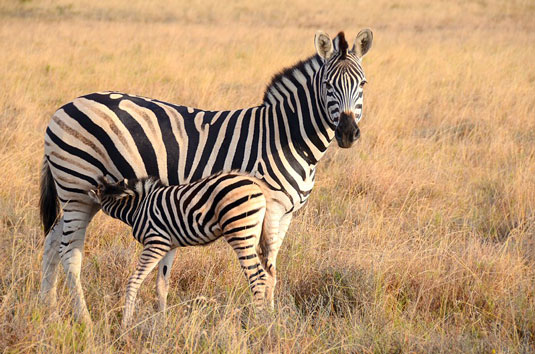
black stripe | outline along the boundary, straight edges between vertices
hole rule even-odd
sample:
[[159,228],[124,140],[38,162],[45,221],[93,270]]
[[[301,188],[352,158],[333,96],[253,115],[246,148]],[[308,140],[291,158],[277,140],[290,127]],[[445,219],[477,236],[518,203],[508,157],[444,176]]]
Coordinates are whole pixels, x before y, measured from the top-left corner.
[[[214,146],[218,138],[218,135],[225,120],[233,118],[229,116],[230,111],[222,111],[218,118],[214,123],[213,119],[217,112],[207,111],[209,112],[205,112],[203,119],[202,129],[208,129],[208,135],[204,147],[203,151],[201,152],[201,156],[197,165],[196,166],[191,167],[195,169],[190,181],[196,181],[202,178],[204,170],[212,154],[217,153],[213,151]],[[197,148],[197,145],[194,147]]]
[[[62,107],[66,114],[78,122],[84,129],[95,137],[102,145],[106,150],[111,159],[123,177],[128,178],[137,177],[134,170],[118,150],[110,137],[104,129],[97,125],[87,116],[75,107],[73,103],[70,103]],[[97,94],[85,96],[89,99]]]
[[235,127],[236,127],[239,115],[242,113],[242,110],[236,110],[232,116],[225,117],[228,122],[221,147],[219,151],[217,152],[217,156],[211,171],[212,174],[223,170],[224,164],[226,158],[229,153],[228,147],[230,146],[231,141],[235,134]]
[[87,191],[82,189],[76,188],[67,187],[62,184],[56,179],[55,182],[58,187],[63,190],[74,193],[85,194],[87,193]]
[[193,163],[197,150],[199,143],[199,133],[196,128],[194,119],[196,115],[202,111],[194,109],[191,115],[188,111],[187,107],[179,106],[178,105],[177,109],[184,118],[184,126],[186,134],[188,137],[188,142],[186,158],[184,175],[188,176],[193,168]]
[[[78,172],[65,167],[55,163],[53,161],[49,160],[49,162],[53,167],[66,173],[73,176],[86,181],[90,183],[94,186],[98,185],[97,181],[90,177],[82,174]],[[85,190],[84,193],[82,194],[85,194]],[[56,183],[58,183],[57,180]]]
[[[253,118],[251,112],[252,114],[252,109],[247,109],[242,120],[239,132],[239,137],[236,145],[236,149],[234,153],[234,156],[232,160],[231,167],[233,169],[241,169],[246,149],[245,145],[247,138],[249,134],[249,129],[251,122]],[[230,131],[231,136],[237,133]]]
[[103,175],[111,175],[104,165],[98,160],[88,153],[80,149],[66,143],[57,136],[56,136],[52,130],[48,126],[46,133],[54,143],[64,151],[65,151],[71,155],[76,156],[90,164],[94,166],[101,171]]
[[237,259],[242,260],[247,260],[252,259],[258,256],[255,254],[249,254],[251,255],[242,256]]
[[170,186],[180,183],[178,176],[178,161],[180,154],[180,148],[173,133],[170,118],[163,108],[152,102],[147,102],[147,108],[152,110],[157,118],[167,156],[167,174]]
[[251,236],[241,237],[233,237],[227,240],[228,243],[230,244],[235,241],[244,241],[250,239],[254,237],[254,235],[249,235]]
[[[256,198],[263,194],[257,193],[257,194],[247,195],[234,201],[224,206],[220,211],[218,216],[220,220],[231,210],[237,207],[246,202],[252,198]],[[214,208],[215,210],[215,205]]]
[[249,160],[246,167],[246,171],[252,171],[254,170],[258,160],[260,158],[259,153],[259,148],[261,136],[260,135],[260,129],[262,122],[261,115],[266,111],[263,109],[258,109],[255,113],[253,120],[254,125],[253,138],[250,146],[244,146],[240,149],[250,149],[250,153]]
[[[293,155],[289,147],[290,143],[289,138],[286,134],[286,125],[293,121],[294,123],[293,131],[299,131],[298,123],[298,119],[291,119],[288,115],[292,115],[289,103],[291,102],[294,107],[298,104],[292,96],[288,97],[281,93],[285,98],[283,104],[275,105],[275,117],[269,121],[274,124],[270,126],[272,138],[272,151],[278,151],[278,154],[272,154],[275,155],[280,155],[280,151],[276,147],[274,143],[274,136],[275,132],[274,121],[277,120],[278,126],[279,143],[282,148],[282,153],[290,166],[297,172],[301,179],[305,179],[305,172],[303,168]],[[278,163],[277,159],[273,159],[281,171],[286,169],[282,164],[282,162]],[[283,109],[287,116],[285,120],[283,116]],[[295,126],[296,122],[298,126]],[[295,139],[292,143],[294,144]]]
[[[137,117],[133,117],[130,113],[118,107],[121,101],[128,100],[140,107],[150,109],[148,106],[150,102],[141,98],[124,95],[122,100],[112,100],[108,94],[102,100],[106,106],[113,110],[123,124],[131,135],[144,164],[147,175],[160,177],[157,161],[156,153],[153,144],[148,137],[145,131],[139,122],[143,118]],[[158,122],[159,124],[159,118],[157,115]]]
[[256,209],[247,211],[238,215],[232,217],[226,220],[221,226],[222,229],[224,230],[226,226],[230,225],[229,224],[239,220],[245,218],[250,215],[252,215],[256,213],[262,209],[263,208],[258,208]]
[[[253,182],[249,180],[240,180],[240,181],[227,186],[223,188],[213,197],[207,193],[202,197],[211,197],[211,203],[210,207],[206,213],[203,221],[202,222],[203,228],[206,224],[206,223],[214,217],[216,208],[224,197],[231,191],[236,188],[252,184]],[[235,178],[237,175],[227,174],[218,177],[217,185],[224,181],[230,178]],[[228,208],[229,205],[236,205],[235,203],[231,203],[223,208],[219,213],[218,218],[220,220],[226,212],[232,208]],[[243,203],[245,197],[239,199],[240,203],[239,204]],[[203,204],[199,204],[198,203],[199,207]]]

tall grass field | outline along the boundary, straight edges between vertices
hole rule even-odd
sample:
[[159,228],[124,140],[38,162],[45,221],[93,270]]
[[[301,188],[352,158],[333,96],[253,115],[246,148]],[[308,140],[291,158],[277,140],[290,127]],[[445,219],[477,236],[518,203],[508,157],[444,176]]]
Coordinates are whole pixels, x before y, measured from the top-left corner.
[[[427,352],[466,353],[535,352],[535,3],[531,0],[388,1],[384,0],[183,1],[0,0],[0,352],[152,352],[347,352],[370,353]],[[363,61],[367,80],[360,140],[350,149],[342,150],[333,143],[318,169],[316,186],[307,204],[295,217],[279,254],[275,312],[260,313],[251,306],[251,295],[233,250],[222,240],[206,247],[180,249],[173,267],[167,314],[157,313],[154,273],[141,287],[135,315],[136,325],[124,333],[120,328],[126,284],[141,250],[125,225],[99,212],[88,229],[81,278],[94,326],[86,327],[73,320],[71,298],[61,268],[57,312],[38,303],[44,238],[38,215],[38,185],[45,129],[54,110],[78,96],[95,91],[116,90],[206,109],[233,109],[260,105],[265,88],[274,74],[314,53],[314,33],[321,28],[333,37],[342,29],[350,41],[364,26],[374,30],[374,45]]]

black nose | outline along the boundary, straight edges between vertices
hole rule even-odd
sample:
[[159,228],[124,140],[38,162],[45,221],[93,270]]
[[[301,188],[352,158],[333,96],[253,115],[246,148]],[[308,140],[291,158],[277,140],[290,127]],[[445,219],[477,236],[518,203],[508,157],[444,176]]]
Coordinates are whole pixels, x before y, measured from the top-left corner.
[[340,129],[336,129],[335,132],[335,137],[337,140],[341,140],[342,138],[341,130]]
[[347,113],[343,112],[340,117],[339,123],[335,130],[335,136],[339,146],[345,148],[350,147],[360,136],[360,131],[356,122],[355,121],[355,116],[351,113]]
[[354,132],[352,139],[353,142],[359,139],[360,135],[360,130],[358,126],[356,124],[356,130]]

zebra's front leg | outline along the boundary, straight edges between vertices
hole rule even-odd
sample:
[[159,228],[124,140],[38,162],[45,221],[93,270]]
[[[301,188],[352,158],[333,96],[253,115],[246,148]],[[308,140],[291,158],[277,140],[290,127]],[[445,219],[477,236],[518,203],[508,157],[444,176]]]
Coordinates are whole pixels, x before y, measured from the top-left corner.
[[170,250],[159,263],[159,266],[156,286],[158,299],[159,303],[159,311],[166,311],[166,306],[169,287],[169,281],[171,269],[173,264],[177,249],[175,248]]
[[292,214],[285,214],[280,220],[277,228],[273,228],[266,236],[265,245],[267,255],[263,261],[264,262],[264,266],[268,273],[268,277],[266,285],[266,292],[265,297],[266,301],[273,310],[274,306],[274,292],[277,280],[277,273],[276,266],[277,256],[292,219]]
[[125,307],[123,316],[122,327],[124,330],[128,325],[133,315],[137,293],[140,286],[146,277],[155,267],[158,263],[169,251],[169,247],[161,244],[153,245],[150,244],[145,246],[140,256],[135,272],[129,279],[127,286],[125,300]]

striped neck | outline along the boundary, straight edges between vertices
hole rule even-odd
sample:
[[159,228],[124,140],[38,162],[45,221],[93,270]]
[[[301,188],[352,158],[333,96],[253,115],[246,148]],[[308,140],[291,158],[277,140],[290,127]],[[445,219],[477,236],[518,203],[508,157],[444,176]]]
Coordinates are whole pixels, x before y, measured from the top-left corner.
[[137,212],[139,208],[140,203],[140,199],[138,195],[134,196],[130,196],[119,199],[112,197],[106,197],[102,202],[101,207],[104,212],[113,218],[118,219],[130,226],[132,226]]
[[116,185],[115,184],[113,193],[106,193],[106,189],[103,193],[101,204],[102,210],[107,214],[114,218],[118,219],[131,226],[133,226],[141,208],[142,203],[154,190],[162,186],[161,182],[157,178],[150,178],[134,179],[128,180],[128,184]]
[[273,78],[265,93],[263,105],[266,109],[267,121],[274,120],[275,128],[283,137],[290,134],[292,144],[298,154],[310,165],[316,165],[333,139],[335,126],[327,118],[325,107],[325,100],[320,91],[320,80],[324,66],[319,56],[315,55],[284,70]]

